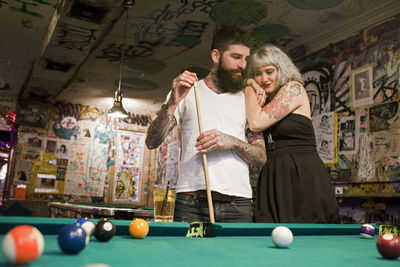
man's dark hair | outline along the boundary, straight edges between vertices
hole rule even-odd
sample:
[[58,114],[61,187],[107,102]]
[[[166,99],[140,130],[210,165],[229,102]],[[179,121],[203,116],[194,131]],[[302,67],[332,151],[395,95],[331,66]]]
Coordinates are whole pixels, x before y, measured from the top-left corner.
[[250,48],[251,46],[250,36],[243,30],[235,26],[224,26],[217,31],[214,36],[211,45],[211,50],[216,49],[220,51],[222,53],[229,49],[227,48],[231,45],[242,45],[246,46]]

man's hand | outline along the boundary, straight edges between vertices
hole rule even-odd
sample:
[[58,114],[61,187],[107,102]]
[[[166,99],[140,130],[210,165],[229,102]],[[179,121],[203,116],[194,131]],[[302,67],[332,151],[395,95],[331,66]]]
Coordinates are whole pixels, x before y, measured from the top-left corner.
[[234,138],[231,136],[223,133],[215,129],[205,131],[199,135],[199,136],[196,141],[198,142],[195,145],[196,149],[200,152],[205,153],[213,151],[217,149],[232,149],[234,146]]
[[169,107],[170,106],[177,106],[180,101],[187,95],[190,89],[198,79],[196,73],[191,72],[186,70],[173,80],[172,85],[172,91],[171,96],[168,102]]

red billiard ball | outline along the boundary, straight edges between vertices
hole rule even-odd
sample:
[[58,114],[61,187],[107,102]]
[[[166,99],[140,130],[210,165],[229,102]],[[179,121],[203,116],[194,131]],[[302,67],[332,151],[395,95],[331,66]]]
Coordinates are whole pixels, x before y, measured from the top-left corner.
[[379,252],[384,258],[389,259],[397,259],[400,255],[400,239],[396,236],[390,233],[386,233],[384,234],[378,238],[377,243],[377,248]]
[[95,227],[94,234],[94,235],[98,241],[105,242],[110,240],[114,235],[116,231],[116,227],[115,226],[110,220],[106,219],[101,219],[101,220],[97,222]]
[[84,229],[78,224],[71,224],[64,226],[60,231],[58,237],[58,243],[62,251],[67,254],[77,254],[85,248],[87,244],[87,237],[88,237]]
[[6,234],[3,240],[2,247],[3,253],[8,262],[15,264],[22,264],[34,261],[43,253],[44,247],[44,240],[43,236],[40,231],[36,228],[32,226],[28,225],[21,225],[13,228]]

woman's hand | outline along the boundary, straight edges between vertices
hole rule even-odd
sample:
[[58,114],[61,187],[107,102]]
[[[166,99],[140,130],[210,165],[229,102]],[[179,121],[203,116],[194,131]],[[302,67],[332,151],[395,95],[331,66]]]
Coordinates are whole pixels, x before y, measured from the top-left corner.
[[266,96],[267,97],[265,92],[258,84],[254,79],[248,79],[247,82],[248,85],[252,87],[257,97],[257,102],[261,107],[265,104],[266,100]]

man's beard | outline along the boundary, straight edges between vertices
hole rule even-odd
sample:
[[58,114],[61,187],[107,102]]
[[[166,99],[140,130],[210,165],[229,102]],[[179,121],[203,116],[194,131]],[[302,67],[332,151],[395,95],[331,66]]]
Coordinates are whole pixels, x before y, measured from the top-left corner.
[[[241,69],[228,69],[223,66],[223,63],[221,59],[218,66],[216,77],[217,76],[221,89],[225,91],[225,92],[234,93],[239,92],[244,86],[244,71]],[[237,76],[237,72],[241,72],[241,76]]]

